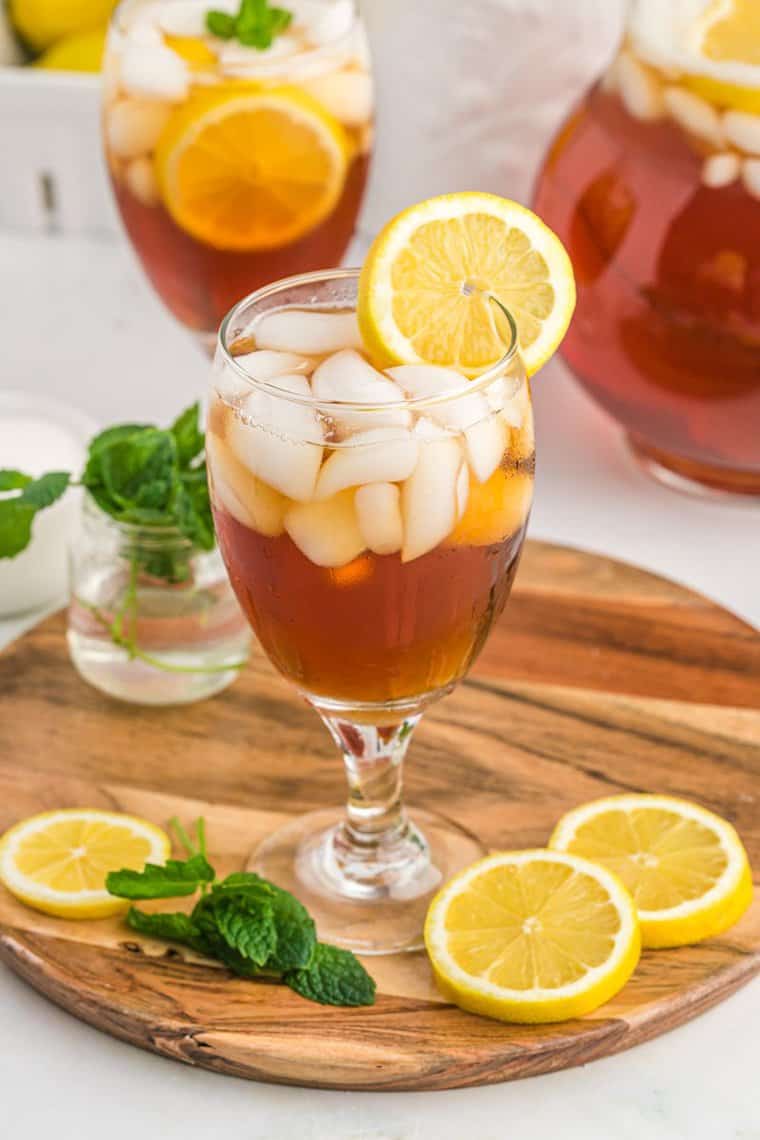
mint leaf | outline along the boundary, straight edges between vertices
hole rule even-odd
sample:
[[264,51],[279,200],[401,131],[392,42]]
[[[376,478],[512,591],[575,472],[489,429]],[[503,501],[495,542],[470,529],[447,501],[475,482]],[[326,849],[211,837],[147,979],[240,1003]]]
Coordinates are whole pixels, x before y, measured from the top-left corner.
[[214,901],[214,913],[218,930],[228,946],[258,966],[263,967],[274,953],[277,945],[277,935],[274,922],[272,906],[268,899],[232,895],[217,897]]
[[200,933],[200,944],[202,952],[220,961],[236,974],[245,977],[255,977],[260,973],[260,969],[251,959],[247,959],[225,941],[218,928],[215,910],[215,900],[208,894],[197,903],[191,917]]
[[181,533],[200,549],[211,550],[215,544],[215,539],[205,465],[197,470],[183,472],[178,486],[174,510]]
[[70,480],[70,475],[65,472],[50,472],[30,481],[23,489],[19,501],[38,510],[48,507],[58,500],[64,493],[68,487]]
[[0,558],[10,558],[14,557],[26,548],[31,540],[32,530],[32,523],[36,512],[35,508],[20,501],[20,497],[6,500],[0,500]]
[[96,434],[90,442],[88,449],[88,456],[91,460],[101,451],[117,442],[127,439],[152,426],[144,423],[136,424],[127,423],[109,427]]
[[235,35],[236,27],[236,19],[228,13],[216,10],[211,10],[206,13],[206,27],[211,34],[219,38],[226,40],[232,39]]
[[176,444],[178,461],[181,467],[187,467],[204,449],[204,435],[199,429],[200,409],[200,402],[196,402],[180,414],[170,429]]
[[88,449],[88,458],[82,478],[83,485],[91,488],[102,485],[103,481],[101,463],[103,453],[117,443],[131,438],[144,430],[151,425],[139,424],[121,424],[107,428],[98,433],[90,442]]
[[266,963],[268,969],[283,973],[291,969],[308,966],[317,942],[315,924],[304,906],[289,892],[249,872],[231,874],[213,889],[217,892],[253,890],[257,884],[264,884],[271,891],[270,900],[277,937],[276,948]]
[[310,964],[317,942],[316,927],[306,908],[289,892],[277,889],[272,900],[273,917],[277,935],[276,950],[267,962],[267,967],[282,973],[295,969],[306,967]]
[[128,521],[131,509],[169,510],[173,491],[178,480],[176,460],[176,443],[170,432],[154,428],[145,428],[140,432],[107,446],[99,453],[102,484],[110,496],[113,506],[111,513]]
[[211,33],[225,39],[237,38],[241,44],[263,50],[269,49],[275,37],[283,32],[292,22],[292,13],[286,9],[269,6],[268,0],[242,0],[236,17],[213,9],[206,13],[206,26]]
[[292,22],[293,16],[292,12],[278,7],[270,8],[270,30],[273,38],[280,34],[288,28]]
[[276,951],[277,937],[272,904],[276,888],[253,873],[240,872],[232,875],[212,887],[211,905],[218,930],[229,947],[262,968]]
[[0,492],[21,489],[32,481],[32,477],[14,469],[0,469]]
[[129,869],[123,869],[109,873],[106,879],[106,889],[114,896],[129,899],[157,899],[192,895],[202,883],[212,882],[215,876],[214,870],[203,856],[198,854],[185,861],[168,859],[165,865],[146,863],[142,872]]
[[131,906],[126,917],[128,926],[141,934],[180,943],[202,951],[202,942],[199,929],[188,915],[181,913],[160,913],[150,914]]
[[242,871],[231,873],[222,880],[215,884],[215,892],[222,893],[250,890],[256,892],[262,887],[266,889],[266,893],[281,889],[254,872]]
[[285,975],[284,980],[289,987],[302,996],[316,1002],[338,1006],[355,1006],[370,1005],[374,1003],[376,986],[374,981],[354,955],[349,951],[319,942],[314,950],[312,960],[307,968],[292,970]]
[[62,496],[68,487],[70,476],[64,472],[52,472],[34,479],[20,472],[7,470],[0,472],[0,490],[21,490],[20,494],[0,500],[0,558],[13,558],[26,548],[31,540],[33,519],[38,511],[50,506]]
[[94,496],[97,489],[104,487],[103,463],[103,457],[108,449],[148,429],[149,424],[116,424],[112,427],[107,427],[92,438],[88,450],[87,459],[82,476],[82,482]]

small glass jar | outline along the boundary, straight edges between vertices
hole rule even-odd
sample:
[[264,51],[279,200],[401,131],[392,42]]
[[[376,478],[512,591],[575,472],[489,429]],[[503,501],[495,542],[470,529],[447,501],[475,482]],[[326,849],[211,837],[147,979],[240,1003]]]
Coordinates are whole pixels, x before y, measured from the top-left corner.
[[102,512],[90,496],[85,497],[82,535],[70,554],[71,591],[67,635],[71,658],[80,675],[93,686],[121,700],[148,705],[182,704],[209,697],[231,684],[246,661],[251,636],[230,584],[217,548],[202,552],[175,528],[137,526],[119,522]]

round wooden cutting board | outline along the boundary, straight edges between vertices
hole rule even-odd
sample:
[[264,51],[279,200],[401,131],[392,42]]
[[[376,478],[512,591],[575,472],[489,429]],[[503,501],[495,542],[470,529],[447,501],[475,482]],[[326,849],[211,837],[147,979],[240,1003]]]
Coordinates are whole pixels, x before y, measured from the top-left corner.
[[[678,586],[625,565],[574,550],[533,543],[528,547],[512,600],[470,678],[426,716],[409,753],[408,800],[450,816],[497,848],[543,845],[559,815],[578,802],[623,791],[653,791],[690,797],[734,821],[758,873],[760,868],[760,637],[732,615]],[[346,1089],[437,1089],[503,1081],[588,1062],[661,1034],[715,1004],[760,971],[760,901],[730,933],[693,948],[645,953],[635,976],[615,1000],[582,1021],[539,1027],[506,1026],[461,1012],[438,998],[424,953],[370,960],[380,993],[374,1007],[345,1011],[313,1005],[280,986],[233,979],[222,969],[155,942],[138,941],[119,919],[80,923],[44,917],[22,906],[0,887],[0,955],[9,966],[52,1000],[102,1030],[160,1054],[241,1077]],[[0,830],[33,812],[65,806],[99,806],[133,812],[163,824],[175,813],[186,822],[206,816],[212,862],[222,874],[243,865],[254,843],[291,814],[338,802],[344,793],[341,765],[325,730],[258,653],[237,683],[219,697],[190,707],[158,710],[118,704],[83,683],[68,662],[62,614],[44,622],[0,656]]]

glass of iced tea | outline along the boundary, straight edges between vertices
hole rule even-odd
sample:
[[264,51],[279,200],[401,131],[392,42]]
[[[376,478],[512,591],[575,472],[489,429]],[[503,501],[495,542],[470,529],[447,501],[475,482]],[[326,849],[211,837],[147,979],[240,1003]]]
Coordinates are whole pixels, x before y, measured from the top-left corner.
[[173,315],[212,350],[220,319],[241,296],[275,278],[339,263],[352,236],[368,173],[373,131],[373,95],[366,40],[353,0],[263,0],[124,0],[114,15],[104,66],[104,145],[115,196],[127,232],[151,282]]
[[757,0],[632,0],[625,40],[612,66],[562,128],[550,150],[537,188],[536,208],[562,237],[575,265],[579,307],[562,352],[588,391],[625,429],[637,455],[652,473],[684,490],[710,489],[760,496],[760,5]]
[[510,592],[524,539],[533,488],[534,449],[531,401],[512,322],[503,359],[474,380],[448,369],[419,364],[376,370],[363,348],[356,316],[358,270],[336,270],[291,278],[254,293],[236,306],[222,323],[212,379],[207,434],[207,454],[217,535],[233,587],[259,641],[276,668],[319,713],[343,755],[350,790],[346,810],[318,811],[296,819],[262,842],[250,866],[298,894],[316,916],[322,937],[368,954],[418,948],[429,896],[444,879],[482,853],[478,841],[448,820],[420,810],[410,820],[402,803],[402,763],[412,733],[425,707],[449,693],[476,659]]

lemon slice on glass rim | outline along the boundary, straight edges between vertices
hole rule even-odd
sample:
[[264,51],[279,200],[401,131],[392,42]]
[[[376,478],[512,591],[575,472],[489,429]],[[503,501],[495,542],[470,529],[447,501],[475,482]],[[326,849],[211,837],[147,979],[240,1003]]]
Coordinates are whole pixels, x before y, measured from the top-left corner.
[[510,312],[516,324],[521,352],[528,375],[534,374],[554,354],[567,329],[576,303],[572,265],[560,240],[533,212],[514,202],[488,193],[462,192],[433,198],[412,206],[390,221],[375,239],[366,258],[359,280],[358,318],[364,341],[378,366],[421,362],[452,368],[472,377],[497,362],[504,354],[509,337],[495,299]]
[[752,902],[752,876],[746,852],[733,826],[713,813],[693,803],[669,796],[634,794],[604,798],[579,807],[566,814],[557,825],[548,844],[553,849],[591,859],[617,874],[631,893],[638,910],[644,947],[659,948],[690,944],[721,933],[736,922]]
[[108,893],[104,882],[109,871],[125,868],[141,870],[146,862],[163,864],[171,852],[170,839],[161,829],[145,820],[125,814],[94,809],[63,809],[35,815],[16,824],[0,838],[0,880],[11,893],[28,906],[54,916],[73,918],[99,918],[123,912],[130,904]]
[[639,925],[633,901],[620,880],[604,868],[576,856],[543,850],[494,853],[456,875],[433,899],[425,923],[425,941],[437,985],[443,995],[465,1010],[506,1021],[537,1023],[559,1021],[589,1013],[615,995],[629,979],[640,958]]

